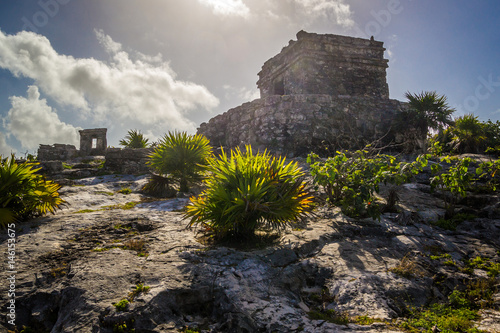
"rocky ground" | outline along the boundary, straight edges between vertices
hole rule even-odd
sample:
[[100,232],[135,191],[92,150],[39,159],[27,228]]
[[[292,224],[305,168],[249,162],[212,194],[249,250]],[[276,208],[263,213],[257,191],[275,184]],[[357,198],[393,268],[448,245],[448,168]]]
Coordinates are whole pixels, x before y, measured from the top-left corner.
[[[380,221],[350,219],[335,208],[322,206],[304,229],[290,230],[278,236],[261,237],[253,248],[245,244],[212,246],[201,241],[196,231],[187,229],[180,210],[188,201],[184,198],[156,201],[139,193],[146,180],[145,176],[102,176],[78,180],[62,189],[61,193],[69,205],[54,215],[16,226],[16,325],[29,326],[32,332],[133,332],[175,332],[199,329],[204,332],[401,332],[397,325],[408,313],[408,306],[423,306],[436,301],[446,301],[448,294],[456,288],[463,289],[467,283],[487,277],[485,269],[464,270],[464,260],[480,257],[500,263],[500,224],[497,195],[477,198],[473,206],[479,218],[464,222],[453,232],[429,225],[429,221],[443,214],[442,201],[431,194],[428,185],[420,183],[406,184],[399,189],[402,213],[384,214]],[[476,327],[489,332],[500,332],[500,297],[498,276],[493,308],[482,311]],[[365,316],[377,320],[368,325],[351,323],[341,324],[318,314],[335,313],[345,317]],[[14,328],[6,323],[8,283],[0,283],[1,305],[0,331]],[[0,251],[6,254],[7,234],[2,231]],[[4,264],[0,276],[4,282],[9,275]]]

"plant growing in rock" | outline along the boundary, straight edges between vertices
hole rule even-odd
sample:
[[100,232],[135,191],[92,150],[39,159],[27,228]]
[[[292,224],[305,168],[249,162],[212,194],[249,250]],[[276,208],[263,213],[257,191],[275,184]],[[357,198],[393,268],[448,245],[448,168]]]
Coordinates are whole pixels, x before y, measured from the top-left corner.
[[[399,185],[405,182],[420,171],[427,163],[427,156],[420,156],[414,163],[397,163],[396,158],[389,155],[378,154],[372,157],[367,150],[360,150],[353,152],[338,152],[335,156],[322,161],[313,153],[309,155],[307,161],[310,165],[315,184],[322,186],[331,203],[340,207],[345,214],[354,217],[362,216],[366,214],[377,219],[380,215],[380,211],[374,203],[375,199],[374,193],[378,191],[381,182]],[[397,200],[397,194],[392,192],[387,201],[389,206],[394,206]]]
[[211,149],[208,139],[202,135],[189,135],[185,132],[174,132],[168,132],[160,141],[154,151],[150,156],[149,165],[161,176],[169,177],[179,182],[181,192],[189,192],[188,183],[202,179],[201,174],[206,168],[207,160],[211,154]]
[[118,302],[113,304],[115,307],[117,311],[123,312],[127,310],[129,305],[129,301],[127,299],[123,299]]
[[35,167],[39,164],[26,161],[19,164],[15,161],[14,154],[9,158],[3,158],[0,155],[0,226],[19,220],[26,220],[37,216],[55,212],[61,205],[65,204],[64,200],[60,198],[58,191],[61,186],[51,181],[45,179],[45,177],[37,173],[40,169]]
[[486,181],[486,188],[488,191],[495,192],[497,188],[499,181],[498,176],[500,169],[500,160],[491,161],[483,162],[476,168],[476,174],[480,180]]
[[[455,164],[450,167],[447,172],[442,172],[431,179],[431,184],[432,188],[440,190],[443,194],[443,198],[445,202],[446,213],[445,218],[448,219],[453,217],[456,203],[459,197],[465,197],[472,184],[474,178],[473,174],[469,172],[469,166],[474,161],[470,158],[464,158],[462,159],[458,159]],[[442,166],[439,164],[434,164],[431,166],[433,173],[437,173],[442,170]],[[441,160],[451,164],[450,157],[445,157]],[[448,197],[447,192],[451,193]]]
[[253,154],[251,146],[246,146],[246,151],[242,152],[239,148],[232,150],[229,156],[223,149],[219,157],[212,157],[208,162],[208,170],[211,176],[204,181],[207,189],[197,197],[192,197],[184,217],[190,219],[189,226],[200,225],[214,233],[216,237],[231,235],[242,237],[252,236],[257,228],[266,227],[276,230],[280,230],[301,220],[310,214],[314,207],[312,195],[303,179],[305,175],[295,162],[285,163],[285,158],[271,156],[268,152]]
[[139,131],[134,129],[135,130],[129,130],[127,135],[124,139],[120,140],[119,144],[127,148],[147,148],[151,145],[148,143],[149,139],[145,138],[143,134]]

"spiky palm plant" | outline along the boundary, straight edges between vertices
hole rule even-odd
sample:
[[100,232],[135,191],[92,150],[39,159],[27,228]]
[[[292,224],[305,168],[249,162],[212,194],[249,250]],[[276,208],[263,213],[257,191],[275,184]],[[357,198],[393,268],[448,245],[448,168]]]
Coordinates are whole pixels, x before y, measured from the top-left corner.
[[36,167],[38,163],[25,162],[20,164],[17,164],[13,155],[9,158],[0,159],[0,225],[4,225],[18,220],[24,220],[48,213],[55,213],[56,209],[66,202],[60,198],[58,191],[61,185],[45,179],[41,174],[35,173],[41,169]]
[[453,150],[460,153],[477,153],[482,152],[486,149],[487,139],[484,126],[478,119],[478,117],[471,114],[467,114],[456,119],[455,124],[451,130],[453,136],[451,144]]
[[412,125],[416,126],[425,137],[430,129],[437,130],[441,130],[448,125],[454,124],[451,115],[456,110],[448,106],[447,97],[443,95],[438,95],[436,91],[432,91],[413,94],[407,91],[405,94],[411,109],[408,121],[412,121]]
[[189,226],[201,225],[212,231],[217,237],[221,237],[232,234],[239,236],[251,236],[258,227],[269,227],[275,230],[279,230],[302,219],[311,213],[314,206],[312,196],[307,185],[303,180],[304,172],[293,162],[286,164],[284,158],[271,157],[267,152],[254,154],[250,146],[246,146],[246,151],[242,152],[239,148],[232,150],[229,157],[223,150],[219,157],[212,157],[209,161],[209,168],[210,176],[204,181],[207,188],[200,196],[191,198],[191,202],[184,217],[190,219]]
[[153,152],[150,156],[149,165],[162,176],[166,176],[178,181],[181,192],[189,192],[188,182],[197,181],[201,179],[201,173],[205,170],[208,158],[211,154],[211,147],[207,138],[202,135],[189,135],[185,132],[169,131],[160,141]]
[[149,139],[145,138],[143,134],[139,131],[134,129],[135,130],[129,130],[127,135],[124,139],[120,140],[119,144],[125,147],[130,148],[147,148],[151,145],[148,144]]

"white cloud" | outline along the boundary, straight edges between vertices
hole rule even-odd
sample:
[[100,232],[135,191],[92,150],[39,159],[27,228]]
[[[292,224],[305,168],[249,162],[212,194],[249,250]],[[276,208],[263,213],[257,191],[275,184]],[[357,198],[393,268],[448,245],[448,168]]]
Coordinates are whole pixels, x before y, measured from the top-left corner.
[[40,144],[48,144],[59,143],[72,144],[78,147],[79,139],[78,129],[61,121],[55,111],[48,105],[46,99],[40,99],[40,94],[37,86],[29,86],[27,94],[27,98],[15,96],[10,97],[12,107],[9,111],[5,120],[7,130],[21,142],[24,149],[37,149]]
[[11,146],[7,144],[6,140],[6,136],[2,133],[0,131],[0,155],[3,157],[9,157],[11,153],[15,153],[16,151]]
[[152,58],[139,54],[139,59],[133,60],[127,52],[123,51],[122,45],[114,41],[101,31],[96,31],[96,35],[101,44],[111,56],[109,63],[92,59],[77,59],[71,56],[60,55],[52,47],[48,39],[35,33],[23,31],[15,35],[6,35],[0,30],[0,67],[11,71],[14,75],[31,78],[42,91],[62,106],[69,106],[79,109],[86,116],[100,122],[100,126],[114,124],[135,128],[139,125],[155,128],[162,133],[170,129],[175,129],[193,131],[197,126],[185,116],[190,111],[198,108],[209,110],[217,106],[219,101],[205,86],[176,79],[176,74],[170,67],[168,62],[163,62],[160,55]]
[[228,100],[235,96],[239,98],[243,101],[245,102],[252,101],[256,99],[260,98],[260,91],[257,89],[248,89],[244,87],[239,88],[233,87],[229,85],[224,85],[223,87],[226,92],[225,97]]
[[349,5],[345,3],[345,0],[292,0],[297,4],[303,8],[307,16],[313,19],[320,17],[325,17],[330,19],[334,19],[340,26],[348,28],[354,26],[354,22],[352,18],[352,12]]
[[233,15],[237,16],[248,17],[250,13],[249,8],[244,4],[242,0],[198,0],[199,3],[206,6],[211,7],[215,14],[224,15]]

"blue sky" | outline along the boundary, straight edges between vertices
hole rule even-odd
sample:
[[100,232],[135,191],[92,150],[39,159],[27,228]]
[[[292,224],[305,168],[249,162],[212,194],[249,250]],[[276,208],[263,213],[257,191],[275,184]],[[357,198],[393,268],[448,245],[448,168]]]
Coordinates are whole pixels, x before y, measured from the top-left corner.
[[457,109],[455,117],[472,112],[482,120],[500,120],[500,2],[493,0],[474,1],[458,0],[279,0],[275,1],[255,0],[38,0],[0,0],[0,154],[35,152],[39,144],[72,143],[78,147],[78,129],[108,127],[108,145],[117,146],[129,129],[139,129],[154,141],[169,130],[185,130],[193,134],[202,122],[241,104],[259,97],[256,85],[257,75],[265,61],[277,54],[301,30],[319,33],[329,33],[368,38],[372,35],[386,44],[386,57],[389,61],[388,80],[391,99],[404,100],[404,93],[434,90],[446,95],[451,106]]

